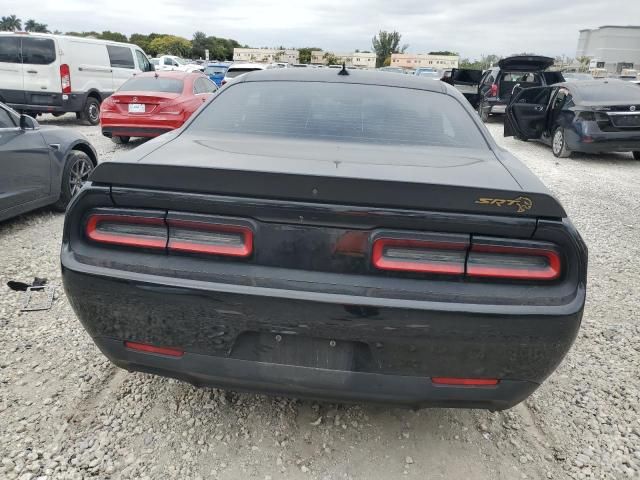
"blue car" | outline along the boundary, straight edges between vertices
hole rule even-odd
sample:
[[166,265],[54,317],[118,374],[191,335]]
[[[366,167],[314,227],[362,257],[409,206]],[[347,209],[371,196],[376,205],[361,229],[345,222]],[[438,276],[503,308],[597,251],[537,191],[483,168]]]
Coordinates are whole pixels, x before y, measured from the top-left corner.
[[204,73],[220,88],[222,80],[225,76],[226,72],[229,67],[229,64],[219,63],[209,63],[205,68]]

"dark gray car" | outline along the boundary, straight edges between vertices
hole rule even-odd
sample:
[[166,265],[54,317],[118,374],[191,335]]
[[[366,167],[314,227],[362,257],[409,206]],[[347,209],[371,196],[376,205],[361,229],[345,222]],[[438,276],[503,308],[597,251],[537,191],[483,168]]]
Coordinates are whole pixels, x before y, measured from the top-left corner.
[[97,164],[97,152],[83,135],[74,131],[57,127],[41,127],[35,119],[26,115],[20,115],[0,102],[0,221],[43,206],[51,205],[63,211],[70,200],[77,192]]

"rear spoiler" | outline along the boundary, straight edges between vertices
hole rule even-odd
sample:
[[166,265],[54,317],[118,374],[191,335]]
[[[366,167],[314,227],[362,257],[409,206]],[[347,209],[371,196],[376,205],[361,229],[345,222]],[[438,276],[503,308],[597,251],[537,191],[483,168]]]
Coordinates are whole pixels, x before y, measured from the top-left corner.
[[108,162],[99,165],[92,173],[90,180],[95,183],[114,186],[146,189],[304,202],[406,209],[463,213],[476,213],[530,217],[565,218],[566,214],[561,205],[548,193],[484,189],[461,186],[336,177],[276,173],[181,166]]

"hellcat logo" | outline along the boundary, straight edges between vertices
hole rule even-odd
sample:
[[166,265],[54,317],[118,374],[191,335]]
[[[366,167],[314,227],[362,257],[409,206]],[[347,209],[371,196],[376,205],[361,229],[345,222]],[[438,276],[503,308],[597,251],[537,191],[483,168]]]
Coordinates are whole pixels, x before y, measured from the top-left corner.
[[486,198],[480,198],[475,202],[476,204],[491,205],[498,207],[517,207],[517,212],[522,213],[532,208],[533,203],[530,198],[521,196],[514,199]]

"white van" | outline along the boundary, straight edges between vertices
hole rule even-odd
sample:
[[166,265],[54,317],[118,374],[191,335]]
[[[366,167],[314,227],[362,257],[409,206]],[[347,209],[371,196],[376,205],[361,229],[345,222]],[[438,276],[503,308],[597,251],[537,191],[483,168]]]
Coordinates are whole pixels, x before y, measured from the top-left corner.
[[0,100],[17,110],[36,115],[43,113],[61,114],[74,111],[78,118],[96,126],[99,122],[99,111],[101,102],[110,95],[124,82],[138,72],[155,70],[144,52],[136,45],[78,37],[33,33],[22,33],[2,32],[0,36]]

